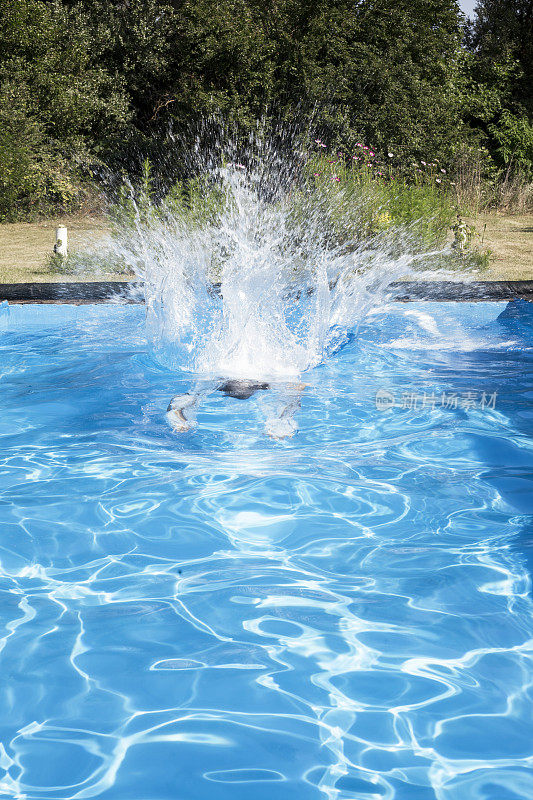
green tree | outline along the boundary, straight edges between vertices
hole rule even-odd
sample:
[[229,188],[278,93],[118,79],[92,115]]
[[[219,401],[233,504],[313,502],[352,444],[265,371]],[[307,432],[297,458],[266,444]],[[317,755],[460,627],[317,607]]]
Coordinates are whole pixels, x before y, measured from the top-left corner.
[[90,36],[81,8],[67,9],[57,0],[3,0],[0,14],[0,217],[9,218],[56,203],[68,205],[77,195],[76,174],[80,162],[101,151],[106,138],[127,121],[128,107],[120,77],[110,75],[95,57]]
[[475,52],[480,62],[488,63],[492,62],[499,63],[509,59],[516,62],[519,68],[513,77],[512,98],[514,102],[521,105],[529,114],[533,113],[533,0],[478,0],[473,21],[468,29],[468,43],[471,50]]
[[480,0],[476,6],[474,19],[467,29],[466,42],[468,50],[464,63],[465,90],[463,96],[463,115],[465,120],[478,135],[492,157],[493,162],[505,183],[513,174],[532,181],[533,174],[533,0]]
[[458,128],[457,103],[454,93],[462,26],[456,0],[363,0],[355,5],[352,0],[279,0],[265,3],[258,0],[146,0],[131,0],[127,3],[85,0],[84,7],[93,23],[93,30],[105,68],[124,76],[138,130],[152,136],[159,123],[171,119],[179,127],[190,119],[220,110],[225,116],[249,123],[264,111],[297,109],[300,115],[315,109],[333,137],[347,132],[353,138],[363,136],[378,147],[396,146],[413,153],[445,153]]
[[[455,136],[458,120],[454,91],[461,27],[456,0],[363,0],[356,4],[348,0],[319,1],[313,4],[292,1],[293,26],[288,26],[286,35],[296,38],[296,46],[287,61],[290,66],[285,72],[285,92],[294,96],[304,95],[309,103],[328,103],[332,110],[329,115],[336,129],[349,128],[350,134],[362,136],[374,146],[415,155],[421,153],[444,156]],[[301,7],[305,10],[305,22],[301,22]],[[285,50],[290,52],[290,44],[286,41]]]

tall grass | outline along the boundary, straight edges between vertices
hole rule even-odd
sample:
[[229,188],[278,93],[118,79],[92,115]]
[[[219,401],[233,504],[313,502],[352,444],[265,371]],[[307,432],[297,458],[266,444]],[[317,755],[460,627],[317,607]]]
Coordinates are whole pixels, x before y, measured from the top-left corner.
[[[250,184],[270,186],[264,201],[271,208],[278,208],[283,222],[281,245],[287,251],[302,254],[319,246],[326,250],[380,249],[396,258],[407,250],[413,254],[433,253],[433,266],[464,269],[483,266],[487,258],[474,248],[464,255],[447,247],[451,237],[450,229],[458,210],[455,184],[438,162],[414,162],[404,164],[391,153],[382,158],[364,144],[357,145],[356,154],[330,153],[320,140],[316,140],[313,147],[299,154],[295,166],[287,170],[279,181],[259,169],[255,160],[247,173],[242,165],[237,165]],[[217,244],[216,230],[235,208],[235,197],[217,170],[174,185],[161,197],[149,162],[145,162],[143,175],[136,185],[124,183],[109,211],[115,238],[121,242],[122,253],[130,232],[151,229],[155,234],[151,240],[163,243],[181,231],[211,237],[213,251],[210,271],[216,280],[225,256]],[[121,272],[124,268],[122,260],[116,265]]]
[[327,223],[339,240],[361,241],[388,232],[408,233],[411,247],[418,253],[444,246],[456,210],[452,193],[442,186],[444,174],[432,167],[425,171],[420,166],[413,164],[410,173],[395,163],[393,153],[387,162],[381,161],[371,149],[361,145],[357,155],[348,158],[341,152],[330,158],[327,153],[312,155],[306,167],[311,192],[322,202]]
[[464,214],[473,217],[484,212],[495,212],[509,214],[521,214],[533,211],[533,183],[521,169],[498,171],[485,148],[466,146],[455,153],[452,167],[454,196],[456,204]]

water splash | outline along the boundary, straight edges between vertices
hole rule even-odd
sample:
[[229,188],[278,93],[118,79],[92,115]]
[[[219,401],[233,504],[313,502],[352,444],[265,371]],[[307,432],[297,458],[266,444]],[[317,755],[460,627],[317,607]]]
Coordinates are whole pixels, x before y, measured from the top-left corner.
[[124,262],[143,280],[147,311],[147,328],[156,358],[167,366],[207,376],[283,379],[295,376],[315,366],[344,343],[370,309],[381,304],[386,286],[424,266],[430,271],[431,260],[420,256],[420,244],[406,226],[363,235],[369,197],[363,190],[356,196],[335,182],[315,182],[306,170],[306,154],[302,148],[279,148],[257,136],[237,162],[235,148],[217,146],[221,156],[202,157],[203,172],[189,195],[182,185],[155,201],[146,193],[128,198],[129,217],[116,240]]

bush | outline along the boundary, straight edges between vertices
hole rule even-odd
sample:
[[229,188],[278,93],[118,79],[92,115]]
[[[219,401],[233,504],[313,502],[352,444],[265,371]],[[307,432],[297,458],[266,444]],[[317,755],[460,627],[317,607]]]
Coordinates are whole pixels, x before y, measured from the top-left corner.
[[128,112],[121,79],[110,74],[99,64],[85,17],[80,6],[70,9],[58,0],[3,0],[0,10],[0,188],[0,219],[13,219],[53,209],[66,211],[83,197],[83,182],[80,178],[80,165],[96,158],[106,139],[126,121]]

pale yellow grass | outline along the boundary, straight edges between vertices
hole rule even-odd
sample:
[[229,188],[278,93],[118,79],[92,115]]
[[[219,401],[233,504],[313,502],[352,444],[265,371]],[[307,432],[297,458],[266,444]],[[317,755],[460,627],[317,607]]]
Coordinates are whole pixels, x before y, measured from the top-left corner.
[[488,268],[479,277],[488,280],[533,280],[533,214],[513,216],[494,214],[485,214],[478,217],[474,222],[478,235],[475,240],[479,247],[483,238],[483,247],[487,247],[492,251]]
[[0,225],[0,283],[9,283],[65,281],[91,281],[96,279],[109,280],[124,280],[124,276],[108,274],[99,275],[81,274],[60,274],[49,271],[49,262],[55,239],[55,228],[60,225],[66,225],[68,229],[69,245],[70,252],[82,251],[104,241],[110,231],[106,222],[102,217],[77,215],[41,221],[34,223],[9,223]]
[[[0,283],[63,281],[123,280],[128,276],[108,274],[91,275],[86,273],[66,275],[50,272],[48,264],[54,242],[55,228],[62,223],[68,227],[70,252],[81,251],[105,241],[109,228],[104,218],[92,216],[74,216],[31,223],[0,224]],[[492,251],[489,267],[478,275],[481,280],[533,280],[533,214],[515,216],[492,214],[485,214],[473,221],[477,231],[476,244]]]

